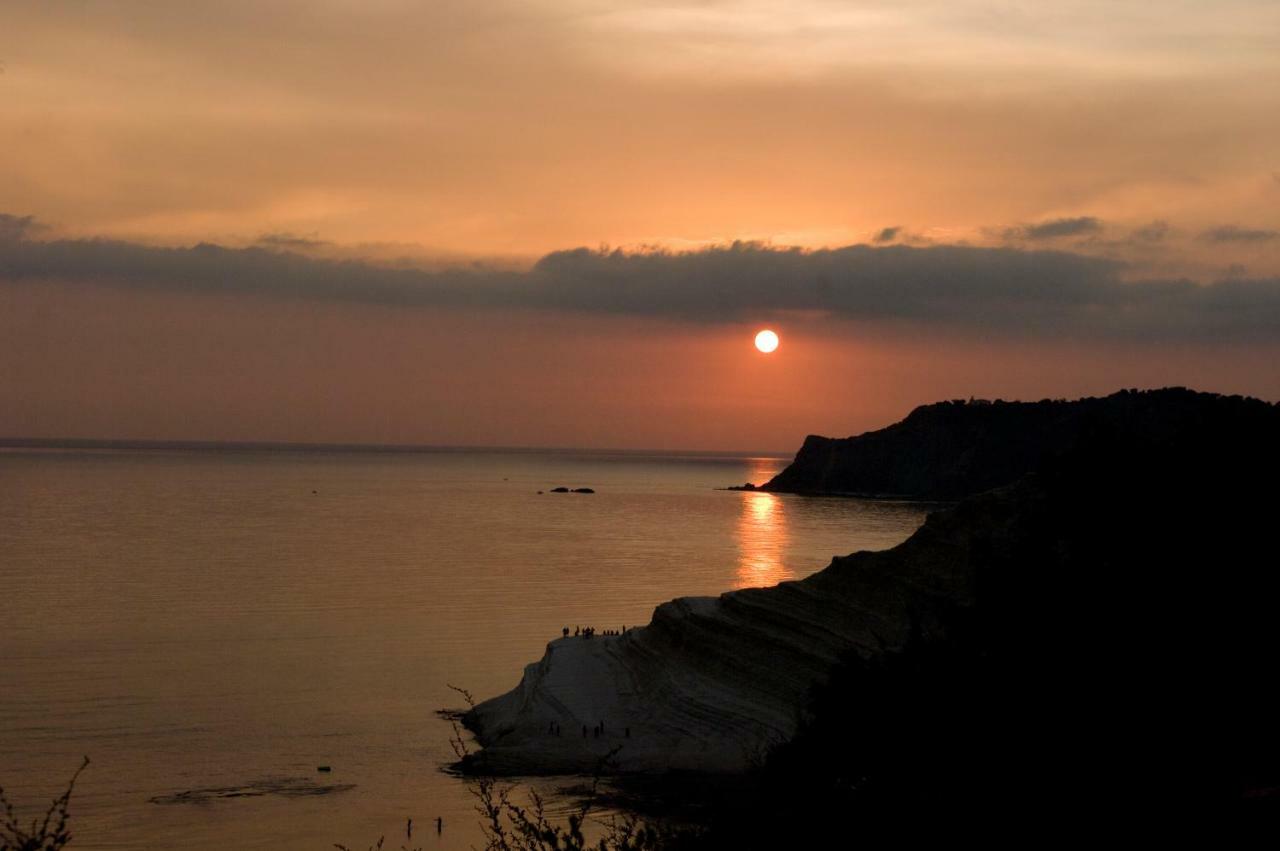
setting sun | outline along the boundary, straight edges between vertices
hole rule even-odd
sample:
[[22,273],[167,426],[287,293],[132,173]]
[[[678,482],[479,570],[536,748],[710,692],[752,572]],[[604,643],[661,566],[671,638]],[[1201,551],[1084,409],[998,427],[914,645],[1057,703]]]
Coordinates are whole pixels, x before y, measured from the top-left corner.
[[766,329],[759,332],[755,337],[754,343],[756,348],[761,352],[766,354],[771,353],[776,350],[779,344],[779,337],[773,330]]

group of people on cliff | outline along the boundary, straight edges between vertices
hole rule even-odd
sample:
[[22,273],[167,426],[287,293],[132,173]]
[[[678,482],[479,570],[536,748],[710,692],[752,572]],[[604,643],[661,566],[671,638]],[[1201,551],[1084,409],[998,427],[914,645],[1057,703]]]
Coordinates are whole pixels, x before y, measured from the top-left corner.
[[[596,633],[595,627],[583,627],[575,626],[573,633],[574,637],[592,638]],[[628,627],[624,624],[620,630],[604,630],[600,635],[607,636],[617,636],[627,633]],[[567,626],[562,629],[562,636],[567,638],[571,634]]]
[[[553,720],[549,722],[548,734],[559,737],[562,733],[562,729],[559,722]],[[599,739],[605,732],[605,723],[602,719],[592,730],[594,737]],[[584,724],[582,727],[582,735],[584,739],[588,737],[588,727]],[[624,738],[631,738],[630,727],[624,727]]]

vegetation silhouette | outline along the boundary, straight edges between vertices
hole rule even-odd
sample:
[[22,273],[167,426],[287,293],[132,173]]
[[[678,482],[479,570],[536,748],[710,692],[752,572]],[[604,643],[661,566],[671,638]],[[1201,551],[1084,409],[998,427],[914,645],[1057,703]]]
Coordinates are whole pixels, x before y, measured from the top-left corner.
[[24,828],[17,817],[14,808],[6,796],[3,787],[0,787],[0,805],[5,813],[0,821],[0,851],[57,851],[70,843],[72,836],[69,826],[69,805],[76,781],[90,763],[89,757],[85,756],[82,763],[72,776],[64,792],[52,801],[42,819],[32,819],[29,829]]
[[[560,823],[547,812],[545,800],[534,788],[527,791],[528,803],[519,803],[514,798],[515,784],[501,783],[492,776],[469,776],[467,782],[476,802],[476,809],[485,838],[485,851],[658,851],[671,845],[675,834],[672,830],[646,823],[636,816],[612,814],[596,820],[604,833],[593,842],[584,834],[588,820],[601,803],[600,786],[601,778],[622,746],[617,746],[601,757],[592,776],[588,792],[580,798],[577,808]],[[464,761],[470,752],[463,733],[455,718],[451,720],[453,730],[450,742],[459,761]],[[460,694],[471,709],[475,704],[472,694],[465,689],[449,684],[450,689]]]

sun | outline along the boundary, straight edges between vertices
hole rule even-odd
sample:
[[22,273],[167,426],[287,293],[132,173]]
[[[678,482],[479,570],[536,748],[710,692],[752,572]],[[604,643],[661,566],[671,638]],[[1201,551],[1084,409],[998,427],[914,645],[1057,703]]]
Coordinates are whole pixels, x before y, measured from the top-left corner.
[[779,336],[773,330],[765,329],[757,333],[754,342],[755,346],[760,352],[768,354],[776,350],[779,344]]

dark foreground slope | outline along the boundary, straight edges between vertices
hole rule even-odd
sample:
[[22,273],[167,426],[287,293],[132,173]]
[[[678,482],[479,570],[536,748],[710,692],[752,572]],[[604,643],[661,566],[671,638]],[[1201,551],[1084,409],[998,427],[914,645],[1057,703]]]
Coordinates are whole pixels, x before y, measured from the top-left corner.
[[[623,770],[739,768],[768,741],[790,738],[771,758],[760,812],[803,814],[813,803],[879,812],[896,805],[1051,806],[1237,796],[1280,785],[1280,705],[1271,694],[1280,641],[1280,572],[1276,567],[1278,449],[1274,407],[1211,397],[1202,414],[1151,434],[1095,434],[1011,486],[977,495],[932,516],[912,538],[890,551],[849,555],[804,581],[663,605],[651,625],[592,647],[555,643],[515,691],[479,706],[466,720],[485,746],[470,768],[511,773],[581,770],[599,750],[616,748]],[[549,719],[570,731],[608,719],[608,736],[559,740],[546,734]],[[810,688],[826,682],[815,702]]]
[[1122,391],[1109,396],[1072,401],[1006,402],[942,402],[917,408],[905,419],[885,429],[843,439],[809,436],[792,463],[762,488],[774,492],[856,494],[950,501],[1012,482],[1032,470],[1083,445],[1143,441],[1166,442],[1210,421],[1227,434],[1233,421],[1245,426],[1266,418],[1278,421],[1276,408],[1258,400],[1199,393],[1178,387],[1152,391]]
[[902,829],[938,813],[962,811],[999,831],[1031,813],[1046,834],[1105,821],[1150,819],[1147,830],[1164,830],[1214,802],[1277,797],[1280,789],[1280,711],[1271,673],[1280,659],[1280,576],[1275,557],[1277,456],[1269,438],[1251,431],[1234,443],[1231,435],[1209,427],[1193,438],[1161,446],[1115,445],[1063,458],[1011,487],[982,494],[930,519],[970,530],[962,546],[894,550],[913,560],[929,555],[940,565],[968,564],[974,597],[921,611],[904,646],[887,653],[848,654],[814,692],[806,721],[792,741],[774,750],[751,790],[724,804],[698,848],[836,847],[873,826]]

